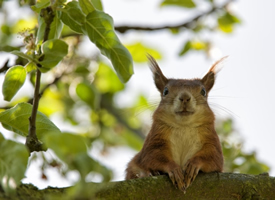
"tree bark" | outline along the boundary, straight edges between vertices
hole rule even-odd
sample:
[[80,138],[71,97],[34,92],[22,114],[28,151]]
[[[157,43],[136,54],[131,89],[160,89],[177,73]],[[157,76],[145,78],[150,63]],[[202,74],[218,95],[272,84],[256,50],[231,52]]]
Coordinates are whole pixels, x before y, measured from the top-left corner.
[[[172,199],[179,199],[183,200],[188,199],[210,199],[208,200],[217,199],[221,200],[238,199],[275,199],[275,177],[270,177],[267,173],[258,175],[252,175],[228,173],[213,173],[203,174],[201,173],[187,190],[185,194],[174,187],[168,177],[163,175],[161,176],[136,179],[125,181],[105,183],[87,183],[85,188],[91,188],[89,189],[95,193],[88,198],[79,197],[74,199],[102,199],[113,200],[120,199],[118,200],[131,199],[163,199],[167,200]],[[66,195],[71,188],[48,188],[41,190],[39,190],[35,187],[31,185],[22,185],[16,189],[16,194],[12,195],[3,194],[5,193],[0,190],[0,200],[9,200],[26,199],[30,200],[34,199],[37,200],[44,199],[49,195],[55,194],[59,195],[59,199],[65,199],[61,197]]]

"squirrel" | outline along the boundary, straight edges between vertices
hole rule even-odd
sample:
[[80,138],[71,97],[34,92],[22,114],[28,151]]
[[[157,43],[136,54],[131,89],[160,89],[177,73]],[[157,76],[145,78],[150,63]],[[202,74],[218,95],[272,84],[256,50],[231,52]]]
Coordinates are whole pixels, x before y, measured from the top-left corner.
[[194,180],[199,172],[222,172],[223,168],[223,154],[219,138],[214,128],[215,117],[213,112],[209,106],[207,101],[208,95],[215,82],[215,77],[217,73],[217,67],[226,57],[223,58],[214,63],[206,75],[201,79],[197,78],[193,79],[178,79],[166,78],[163,74],[154,58],[148,54],[147,57],[150,63],[150,68],[153,74],[153,78],[156,86],[161,95],[161,100],[153,115],[153,123],[140,152],[136,154],[128,164],[126,171],[126,180],[130,179],[167,174],[176,187],[185,192],[186,190]]

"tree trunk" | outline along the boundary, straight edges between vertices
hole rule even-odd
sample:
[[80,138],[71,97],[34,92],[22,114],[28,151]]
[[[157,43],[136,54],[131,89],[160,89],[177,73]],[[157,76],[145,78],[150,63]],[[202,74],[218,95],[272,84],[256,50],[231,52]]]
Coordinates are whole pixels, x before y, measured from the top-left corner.
[[[167,176],[161,176],[136,179],[125,181],[105,183],[86,183],[84,188],[91,190],[85,194],[90,198],[83,198],[78,195],[76,199],[105,199],[109,200],[140,199],[166,199],[164,200],[173,199],[182,199],[180,200],[189,199],[210,199],[208,200],[217,199],[221,200],[238,199],[275,199],[275,178],[268,175],[267,173],[258,175],[252,175],[228,173],[214,173],[202,174],[201,172],[191,186],[187,189],[186,194],[175,188]],[[39,190],[35,187],[31,185],[22,185],[16,189],[16,194],[12,195],[8,195],[0,191],[0,200],[9,200],[26,199],[30,200],[34,199],[36,200],[45,199],[46,196],[53,195],[58,195],[59,199],[67,199],[71,191],[74,187],[68,188],[48,188],[41,190]],[[82,190],[82,195],[85,195]]]

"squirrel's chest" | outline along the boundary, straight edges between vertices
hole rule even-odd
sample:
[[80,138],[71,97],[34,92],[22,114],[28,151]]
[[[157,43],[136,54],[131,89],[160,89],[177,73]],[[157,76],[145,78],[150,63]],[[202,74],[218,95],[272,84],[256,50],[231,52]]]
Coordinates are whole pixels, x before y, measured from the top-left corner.
[[171,150],[173,158],[174,161],[182,167],[184,166],[188,159],[189,159],[197,152],[201,149],[202,145],[199,135],[199,131],[197,129],[193,128],[183,128],[185,129],[180,129],[172,132],[169,139],[170,139]]

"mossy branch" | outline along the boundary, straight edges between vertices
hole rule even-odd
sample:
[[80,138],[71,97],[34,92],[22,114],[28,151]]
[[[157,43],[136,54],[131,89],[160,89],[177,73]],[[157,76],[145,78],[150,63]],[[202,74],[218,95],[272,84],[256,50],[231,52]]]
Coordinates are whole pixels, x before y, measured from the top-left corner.
[[[211,199],[228,200],[233,199],[237,200],[244,199],[275,199],[275,178],[271,177],[267,174],[254,175],[227,173],[213,173],[203,174],[201,173],[187,190],[185,195],[182,191],[175,188],[167,176],[147,177],[149,178],[136,179],[125,181],[105,183],[88,183],[84,186],[87,189],[75,197],[69,196],[68,191],[72,188],[48,188],[40,190],[31,185],[21,185],[17,190],[15,196],[9,196],[0,191],[0,199],[7,200],[13,199],[14,200],[20,199],[37,200],[49,198],[62,199],[103,199],[107,200],[126,199],[144,199],[149,200],[158,199],[175,200],[179,199],[183,200],[188,199]],[[87,194],[86,198],[81,195]]]

